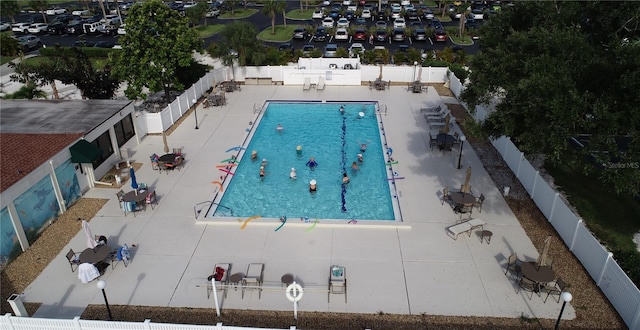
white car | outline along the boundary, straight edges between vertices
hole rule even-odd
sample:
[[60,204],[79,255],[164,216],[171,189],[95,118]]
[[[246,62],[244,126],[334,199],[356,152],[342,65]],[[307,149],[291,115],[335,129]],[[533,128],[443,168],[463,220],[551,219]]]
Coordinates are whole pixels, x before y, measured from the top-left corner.
[[117,30],[117,34],[120,35],[125,35],[126,33],[126,29],[125,31],[126,24],[123,24],[119,26]]
[[349,38],[348,32],[346,28],[338,28],[336,31],[334,38],[334,40],[339,41],[347,41]]
[[326,7],[326,6],[330,6],[331,4],[332,3],[328,0],[323,0],[322,5]]
[[87,16],[91,14],[90,10],[86,10],[86,9],[84,10],[78,10],[72,11],[72,15],[77,16]]
[[401,0],[400,5],[403,6],[409,5],[411,2],[408,0]]
[[401,17],[402,16],[401,13],[401,9],[393,9],[392,11],[391,18],[396,19]]
[[340,18],[337,22],[337,27],[340,28],[348,28],[350,23],[348,19],[344,18]]
[[353,43],[349,49],[349,53],[352,57],[356,55],[356,54],[360,54],[364,52],[364,46],[360,43]]
[[472,17],[476,20],[483,20],[484,18],[484,12],[480,9],[473,9],[471,15],[472,13]]
[[357,4],[352,4],[347,6],[347,10],[350,10],[355,12],[356,10],[357,12],[357,6],[358,8]]
[[11,29],[11,24],[10,24],[6,22],[0,22],[0,31],[6,31]]
[[323,10],[317,10],[312,13],[312,18],[315,19],[322,19],[324,17],[324,13]]
[[63,8],[55,7],[57,8],[54,8],[46,10],[46,14],[49,15],[55,15],[67,13],[67,9]]
[[364,9],[361,14],[361,17],[364,18],[368,19],[371,18],[372,14],[371,16],[371,11],[367,9]]
[[42,23],[34,23],[28,28],[28,32],[32,34],[38,34],[45,33],[47,32],[48,24]]
[[402,7],[403,6],[397,3],[392,3],[390,6],[392,10],[401,10]]
[[404,18],[396,18],[393,24],[394,28],[406,28],[406,23]]
[[351,5],[351,0],[343,0],[342,4],[345,6],[347,6]]
[[29,23],[17,23],[13,25],[12,26],[12,30],[13,32],[22,33],[28,33],[28,30],[31,24]]
[[329,17],[327,17],[323,19],[322,24],[323,27],[333,28],[334,26],[334,22],[333,18]]
[[214,8],[207,10],[207,12],[205,14],[206,17],[213,18],[218,17],[220,14],[220,10],[216,8]]

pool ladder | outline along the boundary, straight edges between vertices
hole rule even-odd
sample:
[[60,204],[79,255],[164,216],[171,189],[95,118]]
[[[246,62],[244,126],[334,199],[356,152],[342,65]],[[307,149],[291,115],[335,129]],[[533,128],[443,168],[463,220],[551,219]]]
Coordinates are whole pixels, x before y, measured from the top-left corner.
[[384,114],[386,117],[387,113],[387,106],[383,104],[379,104],[376,108],[376,113],[379,114]]
[[233,210],[230,208],[219,204],[212,201],[206,201],[198,203],[194,206],[194,213],[195,219],[198,219],[199,215],[200,215],[202,210],[208,205],[210,206],[207,210],[207,214],[211,208],[211,206],[216,205],[217,205],[222,208],[228,209],[230,212],[230,216],[233,216]]
[[261,113],[264,108],[264,105],[256,103],[254,103],[253,108],[253,110],[254,114],[259,113]]

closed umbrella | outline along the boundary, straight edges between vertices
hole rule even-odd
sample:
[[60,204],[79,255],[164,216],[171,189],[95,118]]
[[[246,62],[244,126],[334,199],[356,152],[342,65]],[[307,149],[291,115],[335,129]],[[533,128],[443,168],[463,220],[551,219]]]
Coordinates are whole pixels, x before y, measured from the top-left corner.
[[86,220],[82,220],[82,228],[85,233],[87,237],[87,247],[90,249],[94,249],[97,245],[97,243],[91,231],[87,221]]
[[550,246],[551,236],[549,236],[545,239],[542,251],[537,261],[538,265],[541,266],[546,265]]
[[163,131],[162,135],[163,139],[164,149],[165,153],[168,153],[170,149],[169,148],[167,140],[166,133]]
[[137,190],[139,186],[138,185],[137,181],[133,167],[131,167],[129,172],[130,172],[131,185],[132,189]]
[[380,80],[382,79],[382,75],[383,75],[382,71],[383,69],[383,65],[380,65],[379,75],[377,79]]
[[445,117],[445,124],[441,131],[443,133],[448,134],[450,129],[449,127],[450,125],[450,119],[451,119],[449,114],[448,113]]
[[470,180],[472,172],[471,167],[468,167],[467,172],[466,170],[466,175],[464,184],[462,188],[462,192],[466,193],[470,193]]
[[422,70],[422,66],[420,66],[418,71],[418,75],[417,80],[419,83],[421,80]]

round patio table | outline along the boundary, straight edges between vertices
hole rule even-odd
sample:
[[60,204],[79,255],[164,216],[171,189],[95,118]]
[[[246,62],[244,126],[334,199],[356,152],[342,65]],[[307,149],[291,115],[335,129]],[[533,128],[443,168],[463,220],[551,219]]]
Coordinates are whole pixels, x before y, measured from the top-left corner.
[[111,251],[110,247],[106,244],[101,244],[103,245],[99,245],[94,249],[88,248],[83,251],[79,256],[80,263],[90,263],[94,264],[105,260],[109,255]]
[[458,192],[454,192],[449,194],[450,197],[453,202],[459,205],[467,205],[475,203],[476,197],[469,193]]
[[159,157],[158,160],[161,162],[171,164],[175,164],[175,158],[178,156],[174,153],[168,153],[170,154],[166,154]]
[[547,266],[538,266],[536,262],[526,262],[521,265],[521,271],[523,276],[533,281],[540,283],[547,283],[553,281],[555,278],[555,274],[551,267]]
[[151,191],[147,189],[143,191],[139,191],[136,195],[136,191],[131,191],[127,193],[123,196],[123,201],[128,202],[134,202],[138,203],[144,201],[151,192]]

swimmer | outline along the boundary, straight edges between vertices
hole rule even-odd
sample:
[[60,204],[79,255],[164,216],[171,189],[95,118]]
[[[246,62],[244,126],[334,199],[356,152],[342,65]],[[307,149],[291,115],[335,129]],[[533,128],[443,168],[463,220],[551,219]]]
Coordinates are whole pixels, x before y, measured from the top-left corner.
[[256,159],[257,161],[258,155],[258,154],[256,150],[253,150],[251,154],[251,160],[255,161]]
[[278,132],[278,133],[282,134],[282,132],[284,129],[281,124],[278,124],[276,128],[276,129]]
[[259,175],[261,179],[263,179],[265,175],[265,170],[264,166],[261,166],[260,169]]
[[367,144],[366,143],[362,143],[360,146],[360,148],[361,152],[365,152],[367,148]]
[[290,174],[290,178],[295,180],[296,179],[297,179],[296,169],[295,168],[291,168]]
[[[358,161],[361,164],[363,164],[364,160],[363,159],[363,155],[361,154],[359,154],[357,155]],[[354,163],[355,165],[355,162]]]
[[265,167],[267,165],[267,161],[266,159],[262,159],[261,167]]
[[341,114],[344,114],[345,112],[344,106],[341,106],[339,110]]
[[302,154],[302,146],[300,145],[299,144],[296,148],[296,154],[299,156],[303,155]]
[[354,161],[351,166],[352,170],[353,171],[355,172],[360,170],[356,162]]
[[316,192],[317,188],[316,181],[315,179],[312,179],[309,184],[309,191],[312,192]]
[[361,119],[364,118],[365,114],[364,112],[359,112],[357,119]]
[[350,178],[348,177],[347,173],[343,173],[342,183],[344,184],[348,184],[350,182]]
[[309,161],[306,164],[306,166],[309,166],[311,170],[314,170],[318,165],[319,164],[315,161],[314,157],[310,157]]

